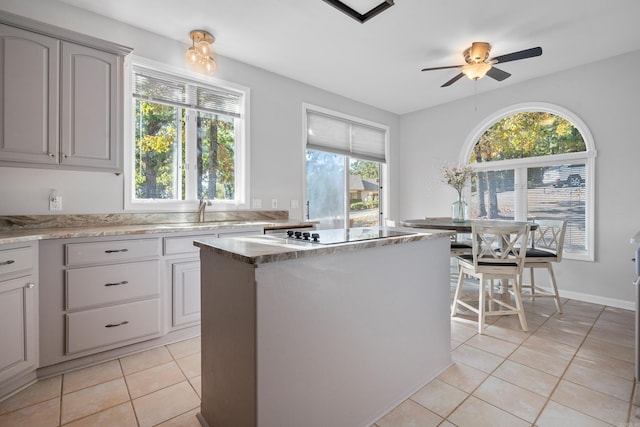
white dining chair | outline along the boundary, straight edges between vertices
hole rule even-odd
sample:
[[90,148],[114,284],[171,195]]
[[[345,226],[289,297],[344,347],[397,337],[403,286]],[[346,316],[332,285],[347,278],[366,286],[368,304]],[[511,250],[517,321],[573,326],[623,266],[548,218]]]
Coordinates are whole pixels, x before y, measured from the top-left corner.
[[[527,331],[528,327],[521,297],[521,290],[522,276],[528,236],[530,228],[529,224],[519,225],[491,225],[473,224],[472,229],[472,254],[458,256],[459,276],[453,300],[451,316],[456,316],[459,305],[478,314],[478,333],[483,334],[486,316],[518,315],[523,331]],[[465,277],[472,277],[478,279],[479,283],[478,298],[465,298],[462,291]],[[515,306],[503,300],[502,296],[494,296],[494,283],[501,282],[501,286],[512,287],[515,302]],[[470,302],[477,301],[477,306]]]
[[[528,296],[533,300],[537,297],[547,297],[554,298],[558,313],[562,313],[562,305],[557,286],[556,279],[553,268],[553,264],[561,261],[562,259],[564,240],[567,224],[567,220],[536,219],[537,228],[531,230],[529,245],[526,252],[524,268],[529,269],[530,283],[522,283],[522,290],[529,289]],[[542,269],[546,269],[549,275],[551,284],[551,288],[543,288],[535,284],[534,269]]]

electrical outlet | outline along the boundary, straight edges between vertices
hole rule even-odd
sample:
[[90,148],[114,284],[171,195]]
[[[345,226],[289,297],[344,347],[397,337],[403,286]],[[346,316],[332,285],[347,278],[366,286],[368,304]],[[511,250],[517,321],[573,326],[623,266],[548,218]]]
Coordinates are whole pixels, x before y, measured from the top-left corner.
[[62,209],[62,196],[54,193],[50,195],[49,200],[49,210],[52,211],[61,211]]
[[278,200],[276,199],[272,199],[271,203],[271,207],[274,209],[276,209],[278,206]]
[[252,202],[252,207],[255,209],[261,209],[262,207],[262,200],[260,199],[253,199]]

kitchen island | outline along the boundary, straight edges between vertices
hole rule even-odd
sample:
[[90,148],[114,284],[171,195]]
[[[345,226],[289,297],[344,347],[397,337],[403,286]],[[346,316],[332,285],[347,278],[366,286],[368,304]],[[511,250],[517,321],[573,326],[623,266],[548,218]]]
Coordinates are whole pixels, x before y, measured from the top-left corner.
[[194,243],[200,248],[202,323],[202,387],[200,421],[205,426],[311,427],[316,426],[369,426],[436,376],[450,364],[449,281],[449,250],[450,232],[376,228],[367,230],[380,233],[364,240],[330,244],[269,236],[249,236]]

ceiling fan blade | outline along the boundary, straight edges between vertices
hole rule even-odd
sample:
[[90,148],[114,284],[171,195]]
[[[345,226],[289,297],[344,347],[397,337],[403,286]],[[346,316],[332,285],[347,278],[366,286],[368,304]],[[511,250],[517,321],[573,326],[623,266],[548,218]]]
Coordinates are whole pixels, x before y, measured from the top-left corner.
[[495,67],[493,67],[485,74],[488,76],[498,81],[502,81],[511,76],[511,74]]
[[491,59],[490,62],[497,63],[503,63],[518,60],[539,56],[542,54],[542,47],[537,47],[524,50],[503,55],[497,56]]
[[448,81],[444,83],[441,87],[447,87],[451,85],[457,81],[465,75],[462,73],[460,73]]
[[424,68],[420,71],[429,71],[436,70],[449,69],[456,68],[460,68],[464,65],[453,65],[451,66],[434,67],[430,68]]

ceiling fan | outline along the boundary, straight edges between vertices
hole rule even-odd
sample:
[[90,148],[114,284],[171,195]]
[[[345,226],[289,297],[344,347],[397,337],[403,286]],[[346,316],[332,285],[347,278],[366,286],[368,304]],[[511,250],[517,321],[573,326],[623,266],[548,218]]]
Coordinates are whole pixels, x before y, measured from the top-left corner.
[[542,47],[536,47],[528,49],[494,57],[489,59],[491,44],[484,42],[473,42],[472,45],[463,52],[466,64],[458,65],[427,68],[422,69],[421,71],[427,71],[457,68],[462,68],[462,72],[443,84],[441,87],[446,87],[451,85],[465,75],[474,80],[478,80],[486,75],[498,81],[502,81],[511,76],[511,74],[495,67],[493,65],[539,56],[542,54]]

